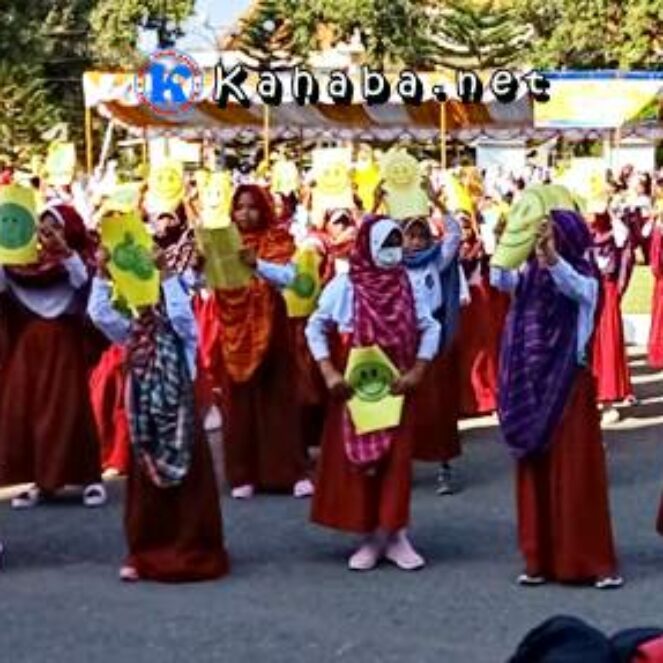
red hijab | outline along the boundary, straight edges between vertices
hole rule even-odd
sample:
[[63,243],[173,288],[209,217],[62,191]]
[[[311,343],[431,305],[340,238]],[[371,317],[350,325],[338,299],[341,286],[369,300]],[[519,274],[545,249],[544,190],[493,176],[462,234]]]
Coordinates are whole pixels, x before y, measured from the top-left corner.
[[[265,280],[254,276],[247,287],[228,290],[217,290],[216,295],[219,306],[222,329],[222,348],[225,367],[234,382],[246,382],[252,377],[268,350],[277,311],[279,292]],[[277,224],[271,198],[268,192],[259,186],[246,184],[238,187],[233,195],[231,216],[236,208],[241,194],[250,193],[260,213],[260,226],[250,231],[240,230],[244,246],[255,250],[259,259],[284,264],[290,260],[294,252],[294,242],[289,233]]]
[[[368,215],[360,227],[355,248],[351,255],[349,276],[353,287],[353,347],[377,345],[385,352],[401,373],[408,371],[415,362],[418,338],[415,302],[410,282],[405,266],[384,269],[375,264],[371,247],[371,234],[374,228],[384,217]],[[391,448],[394,428],[361,435],[357,434],[346,409],[344,421],[344,434],[346,454],[350,461],[359,466],[371,465],[381,459]]]

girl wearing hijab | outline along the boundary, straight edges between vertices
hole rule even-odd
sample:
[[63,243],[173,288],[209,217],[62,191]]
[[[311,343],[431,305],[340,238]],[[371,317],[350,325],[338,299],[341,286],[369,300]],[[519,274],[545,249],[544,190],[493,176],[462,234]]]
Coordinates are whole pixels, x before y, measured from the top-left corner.
[[654,277],[655,284],[652,299],[651,325],[648,343],[648,362],[651,367],[659,369],[663,367],[663,207],[660,203],[656,212],[655,222],[652,233],[650,264]]
[[239,229],[244,247],[241,259],[256,271],[247,287],[229,290],[218,289],[215,293],[220,322],[224,401],[224,439],[226,476],[232,488],[232,497],[239,499],[251,498],[256,490],[269,491],[292,491],[295,497],[309,497],[314,488],[306,476],[306,461],[300,439],[299,416],[296,412],[294,358],[285,305],[280,289],[294,282],[295,269],[290,260],[294,252],[294,243],[288,231],[277,225],[270,195],[258,185],[241,185],[236,190],[232,200],[231,217]]
[[459,487],[450,464],[453,459],[461,455],[461,450],[458,429],[458,377],[457,354],[452,346],[459,314],[460,282],[458,255],[461,233],[460,226],[451,215],[444,218],[444,234],[441,242],[434,242],[429,220],[423,217],[413,218],[405,222],[404,233],[405,264],[414,289],[423,293],[428,303],[431,314],[441,325],[440,347],[432,366],[414,397],[414,441],[413,456],[415,460],[440,463],[437,484],[437,494],[446,495],[456,492]]
[[[407,535],[411,486],[411,466],[413,425],[410,395],[420,383],[439,346],[440,325],[431,315],[428,303],[422,294],[414,291],[403,263],[403,235],[398,225],[389,218],[368,215],[359,229],[356,246],[351,256],[349,273],[339,274],[327,285],[307,326],[306,333],[312,355],[318,363],[331,397],[327,414],[312,510],[312,522],[343,531],[362,534],[365,538],[349,560],[349,569],[372,570],[383,557],[405,570],[421,569],[425,562],[411,545]],[[352,394],[342,374],[350,348],[379,345],[402,374],[390,387],[394,394],[406,394],[403,416],[399,427],[368,434],[357,434],[345,403]]]
[[46,208],[39,221],[38,229],[41,246],[38,264],[28,266],[0,268],[0,287],[11,336],[2,371],[2,386],[0,390],[0,481],[5,484],[32,483],[33,485],[12,500],[12,506],[19,509],[30,508],[68,485],[83,486],[83,504],[89,507],[98,507],[106,502],[106,493],[101,481],[99,444],[91,408],[88,387],[88,365],[80,344],[85,335],[85,303],[89,278],[87,263],[91,262],[91,244],[82,220],[71,206],[57,204]]
[[462,211],[458,216],[462,230],[462,239],[460,247],[460,261],[465,279],[469,287],[467,297],[462,303],[459,324],[458,337],[463,341],[458,344],[460,385],[460,413],[464,418],[489,414],[496,410],[497,380],[499,347],[508,301],[491,287],[489,279],[489,256],[470,216]]
[[584,220],[578,213],[570,211],[552,211],[552,223],[544,222],[535,252],[519,273],[493,268],[491,278],[500,289],[515,292],[514,300],[508,316],[500,361],[499,402],[498,410],[504,441],[517,461],[517,493],[519,540],[526,568],[518,580],[521,585],[537,585],[550,581],[570,583],[593,583],[600,589],[619,587],[624,581],[618,576],[610,516],[605,458],[596,400],[596,389],[587,355],[593,329],[599,286],[590,258],[591,236]]
[[633,403],[635,399],[629,371],[623,328],[621,301],[633,267],[633,252],[628,239],[628,229],[618,222],[611,220],[608,210],[587,214],[593,240],[592,252],[600,273],[601,281],[601,293],[596,330],[593,341],[592,356],[592,370],[597,382],[597,397],[600,404],[608,406],[603,415],[603,423],[615,423],[619,418],[619,413],[611,404],[624,401]]
[[158,250],[157,261],[162,273],[162,299],[156,306],[141,308],[132,320],[113,307],[107,267],[108,254],[101,250],[98,259],[98,273],[94,280],[88,311],[93,322],[115,343],[126,347],[127,409],[130,426],[132,449],[127,485],[124,521],[129,553],[119,577],[128,582],[145,579],[167,582],[184,582],[219,578],[228,572],[228,559],[224,548],[219,498],[211,458],[198,413],[193,385],[196,377],[197,331],[189,297],[181,280],[168,265],[165,252]]
[[[327,391],[318,367],[310,352],[305,334],[308,318],[292,318],[290,322],[296,351],[297,378],[297,391],[302,419],[302,431],[304,446],[306,450],[320,445],[326,409]],[[321,229],[311,230],[302,241],[302,247],[313,249],[320,257],[319,274],[322,288],[338,273],[347,272],[349,267],[349,257],[354,247],[357,231],[357,225],[351,210],[347,209],[327,210]]]

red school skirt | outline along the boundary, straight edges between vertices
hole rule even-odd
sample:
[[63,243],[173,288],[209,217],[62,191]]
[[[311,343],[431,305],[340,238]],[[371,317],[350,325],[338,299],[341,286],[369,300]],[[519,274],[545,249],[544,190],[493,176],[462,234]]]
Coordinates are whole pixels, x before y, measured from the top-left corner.
[[528,575],[542,575],[550,580],[569,583],[588,582],[614,574],[617,568],[610,514],[606,464],[596,400],[595,381],[589,370],[581,370],[571,390],[566,407],[548,449],[544,452],[518,462],[516,483],[519,542]]

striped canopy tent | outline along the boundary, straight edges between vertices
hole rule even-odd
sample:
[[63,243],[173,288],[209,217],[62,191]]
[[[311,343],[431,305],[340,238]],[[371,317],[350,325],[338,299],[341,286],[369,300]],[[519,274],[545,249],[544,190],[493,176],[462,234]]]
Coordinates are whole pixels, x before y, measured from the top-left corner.
[[[440,134],[457,135],[467,132],[489,135],[516,134],[533,125],[532,105],[524,83],[520,87],[520,95],[513,103],[505,104],[495,100],[488,87],[490,73],[481,76],[486,84],[482,103],[463,104],[457,97],[454,72],[436,72],[419,74],[424,86],[424,99],[418,106],[404,104],[396,91],[397,73],[386,75],[392,84],[392,95],[386,104],[369,106],[361,99],[360,71],[348,73],[354,88],[352,103],[344,106],[335,104],[327,92],[329,70],[314,70],[314,74],[320,86],[319,103],[300,106],[293,100],[291,92],[292,71],[278,72],[284,91],[282,103],[277,107],[269,107],[269,133],[272,138],[312,138],[328,136],[339,139],[391,140],[408,135],[418,139],[431,139]],[[136,75],[132,72],[110,72],[90,71],[83,74],[86,109],[95,109],[103,116],[126,128],[132,133],[146,137],[172,135],[187,139],[206,137],[229,140],[246,133],[261,134],[265,128],[265,106],[256,91],[258,74],[251,72],[243,87],[252,102],[248,109],[232,100],[226,108],[220,108],[214,97],[214,71],[208,68],[204,73],[203,90],[199,100],[185,113],[169,117],[160,116],[142,101],[136,90]],[[435,84],[443,84],[449,99],[442,105],[433,96],[432,89]]]

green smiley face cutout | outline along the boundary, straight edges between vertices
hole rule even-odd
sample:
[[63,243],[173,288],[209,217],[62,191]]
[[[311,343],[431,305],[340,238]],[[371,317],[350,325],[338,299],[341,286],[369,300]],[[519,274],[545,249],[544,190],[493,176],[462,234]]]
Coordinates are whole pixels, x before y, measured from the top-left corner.
[[316,283],[314,279],[310,274],[302,273],[298,273],[294,281],[290,287],[300,298],[310,298],[314,294],[316,287]]
[[34,235],[36,228],[35,220],[31,213],[22,206],[10,202],[0,204],[0,246],[6,249],[13,250],[19,249],[29,244]]
[[142,246],[135,243],[135,239],[131,233],[126,233],[123,241],[114,248],[112,256],[114,262],[119,269],[131,273],[140,280],[146,281],[151,279],[154,273],[155,269],[152,259],[148,251]]
[[376,402],[381,400],[390,393],[390,388],[394,378],[394,374],[390,368],[382,363],[371,361],[366,361],[354,367],[349,376],[349,382],[358,398],[367,402]]

